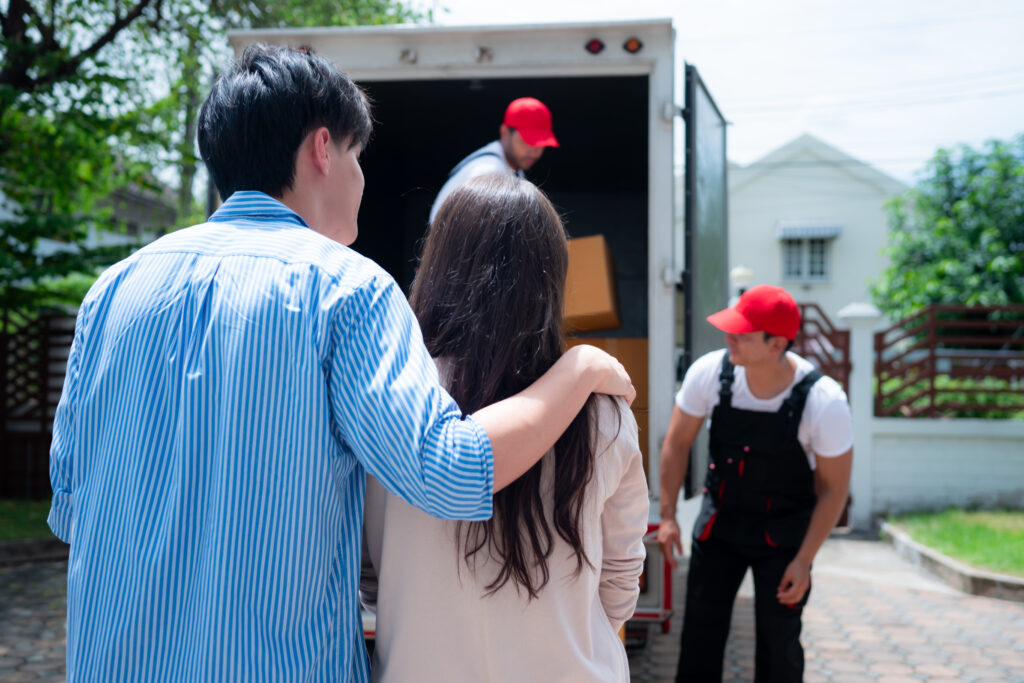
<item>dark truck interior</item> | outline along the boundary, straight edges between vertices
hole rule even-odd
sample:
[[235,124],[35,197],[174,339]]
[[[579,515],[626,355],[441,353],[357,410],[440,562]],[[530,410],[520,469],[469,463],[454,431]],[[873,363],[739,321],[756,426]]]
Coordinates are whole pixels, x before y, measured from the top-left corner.
[[505,107],[516,97],[531,96],[541,100],[552,110],[554,131],[561,147],[548,150],[526,176],[546,192],[564,218],[570,238],[603,233],[614,259],[622,328],[578,336],[647,337],[647,303],[648,85],[646,76],[361,82],[374,102],[375,133],[362,158],[366,186],[359,216],[360,234],[353,247],[383,266],[408,293],[433,200],[452,168],[466,155],[497,138]]

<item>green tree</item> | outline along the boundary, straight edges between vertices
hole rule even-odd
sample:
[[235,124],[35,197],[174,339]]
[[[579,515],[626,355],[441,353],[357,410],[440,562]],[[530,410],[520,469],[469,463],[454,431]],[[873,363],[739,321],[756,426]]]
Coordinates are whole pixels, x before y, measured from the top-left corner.
[[[117,229],[110,208],[102,205],[117,187],[147,182],[152,152],[159,142],[149,135],[145,122],[146,82],[153,75],[145,42],[125,40],[132,29],[156,30],[166,9],[163,0],[138,0],[126,3],[113,0],[48,1],[12,0],[0,6],[0,158],[0,238],[5,244],[0,256],[0,307],[31,306],[35,296],[32,284],[46,278],[87,271],[123,255],[123,249],[83,249],[89,228]],[[39,256],[39,240],[46,238],[69,246],[72,250]]]
[[213,0],[209,4],[200,2],[186,11],[178,11],[175,30],[167,34],[168,71],[175,74],[171,91],[162,110],[163,123],[172,139],[171,148],[180,181],[177,195],[179,220],[198,219],[203,207],[195,206],[194,187],[200,166],[195,141],[199,105],[216,72],[230,55],[226,32],[231,29],[374,25],[432,21],[432,13],[420,11],[414,4],[392,0],[281,0],[277,2],[255,3],[248,0]]
[[892,200],[889,205],[890,243],[887,252],[891,262],[874,288],[875,303],[894,320],[901,319],[932,303],[960,303],[970,305],[998,305],[1024,302],[1024,134],[1010,141],[989,141],[981,151],[964,145],[953,151],[940,149],[928,164],[922,178],[906,196]]
[[[106,198],[124,186],[153,187],[153,170],[172,167],[178,169],[178,222],[191,221],[202,211],[192,197],[198,166],[194,143],[197,109],[215,71],[230,55],[225,32],[230,28],[394,23],[425,18],[408,4],[383,0],[284,0],[264,3],[241,0],[12,0],[0,3],[0,236],[0,307],[30,306],[39,298],[33,283],[77,272],[88,272],[123,255],[124,249],[84,249],[90,225],[101,230],[119,230]],[[40,239],[56,240],[72,249],[46,256],[39,256]]]

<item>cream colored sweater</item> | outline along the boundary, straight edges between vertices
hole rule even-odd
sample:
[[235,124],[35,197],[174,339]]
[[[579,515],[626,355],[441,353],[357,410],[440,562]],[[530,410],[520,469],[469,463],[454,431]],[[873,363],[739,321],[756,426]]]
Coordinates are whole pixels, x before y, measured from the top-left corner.
[[[549,560],[550,579],[536,600],[530,601],[510,582],[492,596],[483,595],[498,565],[489,557],[477,562],[476,571],[469,571],[457,554],[454,537],[455,523],[434,518],[390,494],[374,479],[368,476],[364,530],[364,573],[360,592],[366,607],[376,611],[377,625],[372,680],[400,683],[425,682],[629,681],[626,654],[617,632],[635,609],[645,552],[642,540],[647,528],[649,503],[634,417],[623,401],[602,399],[595,426],[595,468],[584,501],[582,540],[592,567],[585,566],[578,576],[570,547],[554,532],[554,551]],[[542,494],[549,521],[553,498],[554,453],[550,451],[542,460]]]

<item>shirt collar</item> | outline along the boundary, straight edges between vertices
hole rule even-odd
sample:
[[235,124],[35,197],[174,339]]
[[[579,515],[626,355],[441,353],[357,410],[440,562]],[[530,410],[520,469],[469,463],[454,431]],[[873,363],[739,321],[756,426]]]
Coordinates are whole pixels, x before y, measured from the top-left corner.
[[310,228],[308,224],[301,216],[278,200],[262,192],[256,191],[236,191],[207,219],[212,222],[228,222],[239,219],[289,221]]

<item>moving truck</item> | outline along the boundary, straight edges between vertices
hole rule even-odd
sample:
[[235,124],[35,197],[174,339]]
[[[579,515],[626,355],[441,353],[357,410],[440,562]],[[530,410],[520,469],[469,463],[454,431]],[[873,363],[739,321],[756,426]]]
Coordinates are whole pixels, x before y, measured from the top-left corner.
[[374,136],[361,158],[366,182],[359,218],[360,234],[353,247],[385,267],[408,293],[433,199],[459,159],[496,138],[506,105],[524,95],[538,98],[551,108],[559,149],[549,149],[527,175],[546,192],[564,217],[572,241],[568,301],[592,299],[596,288],[610,287],[611,323],[608,315],[584,316],[575,339],[607,348],[626,365],[639,392],[634,406],[652,496],[647,561],[637,613],[627,629],[627,641],[644,638],[650,623],[667,629],[672,608],[670,574],[654,540],[660,518],[658,460],[681,370],[702,353],[721,346],[721,338],[702,319],[727,304],[725,121],[694,67],[676,62],[671,20],[471,27],[391,26],[233,31],[229,38],[237,54],[253,41],[309,48],[335,62],[370,94],[376,121]]

